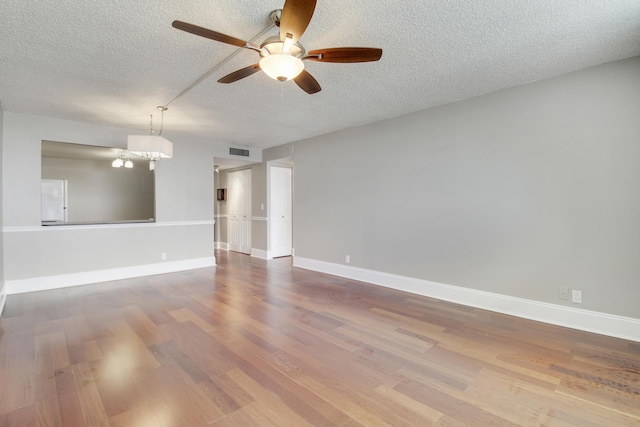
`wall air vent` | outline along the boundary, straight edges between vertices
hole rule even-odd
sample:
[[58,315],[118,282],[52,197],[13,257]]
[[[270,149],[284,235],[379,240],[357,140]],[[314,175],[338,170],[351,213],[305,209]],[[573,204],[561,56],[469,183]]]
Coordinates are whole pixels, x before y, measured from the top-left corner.
[[243,149],[234,148],[230,148],[230,152],[229,150],[230,155],[235,155],[240,156],[249,157],[249,150]]

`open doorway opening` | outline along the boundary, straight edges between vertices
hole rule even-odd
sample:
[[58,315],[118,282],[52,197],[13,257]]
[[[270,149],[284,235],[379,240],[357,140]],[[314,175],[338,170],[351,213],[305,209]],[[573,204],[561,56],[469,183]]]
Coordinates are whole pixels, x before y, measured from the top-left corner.
[[[232,172],[243,169],[249,169],[257,163],[243,160],[215,157],[214,162],[214,216],[215,224],[214,235],[215,249],[230,250],[229,228],[230,198],[229,176]],[[252,220],[250,212],[247,219]],[[250,201],[252,197],[250,193],[249,197]],[[250,222],[248,227],[251,228]]]

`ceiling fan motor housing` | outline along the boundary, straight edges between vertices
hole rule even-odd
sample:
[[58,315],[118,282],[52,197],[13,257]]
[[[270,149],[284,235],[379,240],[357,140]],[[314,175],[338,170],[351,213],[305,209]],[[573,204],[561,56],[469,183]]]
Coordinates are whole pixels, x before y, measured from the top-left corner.
[[[284,42],[280,40],[279,36],[274,36],[268,38],[260,45],[262,57],[273,54],[282,54],[283,50]],[[290,45],[288,54],[295,57],[300,58],[304,56],[306,52],[302,45],[296,42]]]

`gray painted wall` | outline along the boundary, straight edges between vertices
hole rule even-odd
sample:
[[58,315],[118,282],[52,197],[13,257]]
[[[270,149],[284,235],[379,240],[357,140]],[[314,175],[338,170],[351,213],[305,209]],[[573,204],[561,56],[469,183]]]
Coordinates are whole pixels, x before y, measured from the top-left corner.
[[640,58],[632,58],[365,126],[332,133],[295,144],[294,241],[297,256],[341,264],[348,253],[353,266],[533,300],[568,305],[557,298],[560,285],[582,290],[584,303],[578,308],[640,318],[640,75]]
[[213,257],[213,227],[209,225],[182,225],[178,224],[164,226],[148,224],[144,226],[127,228],[89,228],[84,229],[61,227],[47,227],[41,231],[6,232],[4,238],[6,248],[5,253],[5,276],[8,281],[95,271],[161,263],[161,252],[167,253],[167,261],[177,261]]
[[160,252],[166,252],[168,262],[213,257],[213,226],[202,222],[211,222],[213,215],[213,160],[218,151],[225,152],[221,146],[205,142],[172,138],[167,130],[164,135],[174,143],[174,158],[159,161],[156,168],[156,224],[143,224],[135,228],[127,227],[104,229],[85,228],[51,230],[51,227],[40,227],[40,190],[41,168],[40,146],[43,139],[65,142],[81,141],[90,145],[125,148],[128,134],[139,132],[49,118],[4,112],[4,158],[2,164],[4,176],[3,189],[4,277],[6,281],[151,264],[161,262]]
[[[0,224],[4,223],[3,222],[3,174],[3,150],[3,116],[4,112],[0,103]],[[3,307],[2,304],[2,300],[4,292],[4,287],[5,283],[4,276],[4,238],[3,233],[0,232],[0,315]]]
[[[219,148],[214,144],[204,141],[179,140],[171,138],[174,145],[174,158],[159,161],[160,173],[156,172],[156,220],[161,221],[209,221],[213,219],[214,198],[213,182],[215,149]],[[213,243],[213,228],[209,237]]]

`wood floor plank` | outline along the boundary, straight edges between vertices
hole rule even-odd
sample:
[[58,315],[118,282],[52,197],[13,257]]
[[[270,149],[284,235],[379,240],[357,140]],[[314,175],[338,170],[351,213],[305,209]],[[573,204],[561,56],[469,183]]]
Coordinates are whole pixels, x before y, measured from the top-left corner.
[[296,380],[300,377],[299,373],[292,375],[280,368],[278,364],[274,367],[270,362],[270,353],[248,351],[241,341],[230,347],[230,353],[236,355],[238,367],[242,372],[248,375],[260,385],[261,390],[278,396],[281,401],[307,420],[317,425],[330,425],[334,423],[340,425],[344,420],[344,415],[339,409],[327,404],[314,393],[301,386]]
[[319,426],[431,426],[616,427],[640,425],[640,343],[553,326],[292,267],[288,258],[266,261],[226,251],[216,251],[217,267],[48,291],[9,296],[0,323],[0,426],[82,427]]
[[96,386],[92,371],[88,363],[82,363],[73,366],[73,370],[79,401],[86,424],[90,426],[99,425],[108,420],[108,416],[104,408],[100,394]]
[[424,418],[426,423],[433,424],[437,422],[443,415],[442,413],[407,396],[397,391],[393,388],[381,385],[373,389],[378,393],[385,397],[394,401],[411,410],[421,417]]
[[140,406],[136,407],[110,418],[111,427],[133,427],[184,426],[185,424],[178,421],[171,410],[171,403],[163,400],[153,400]]
[[43,400],[38,403],[36,407],[36,425],[42,427],[62,427],[62,421],[61,421],[58,403],[57,396],[55,398]]
[[[488,426],[492,425],[501,426],[517,427],[519,424],[511,422],[502,417],[487,411],[485,405],[477,405],[476,402],[470,402],[466,397],[461,395],[457,397],[451,395],[450,390],[446,393],[442,391],[442,387],[434,387],[433,383],[427,384],[426,382],[410,381],[399,384],[395,389],[410,398],[426,405],[453,418],[472,425],[479,425]],[[486,404],[495,410],[494,405]],[[517,414],[521,417],[523,414]]]
[[232,413],[225,417],[215,421],[210,425],[213,427],[235,427],[239,426],[254,427],[264,427],[265,424],[261,418],[255,419],[252,408],[249,406],[245,406]]
[[[568,418],[578,425],[604,425],[608,427],[619,427],[633,424],[633,418],[628,416],[622,416],[618,413],[571,399],[563,399],[561,390],[549,390],[516,380],[497,372],[489,370],[483,370],[474,384],[467,390],[466,394],[470,400],[478,402],[486,399],[487,394],[491,394],[492,407],[506,418],[524,425],[535,425],[540,419],[544,419],[546,423],[551,423],[551,417],[559,419],[574,411],[576,407],[581,409]],[[517,414],[528,414],[528,417],[516,417]],[[530,424],[526,424],[521,420],[524,418]]]
[[34,426],[37,420],[36,416],[36,412],[35,405],[29,405],[20,408],[8,413],[0,415],[0,426],[5,427],[15,427]]
[[328,383],[325,381],[320,381],[314,378],[303,377],[298,379],[298,383],[311,390],[325,401],[339,409],[353,419],[363,425],[380,426],[391,426],[393,425],[379,418],[374,408],[356,399],[356,395],[350,391],[346,385]]
[[250,404],[256,400],[253,397],[239,385],[233,381],[234,380],[226,374],[219,376],[214,379],[215,384],[218,386],[237,404],[238,408],[241,408]]
[[262,420],[266,425],[281,426],[312,426],[293,410],[285,405],[246,374],[239,368],[228,373],[228,376],[254,398],[255,402],[246,406],[249,410],[250,417],[257,420]]
[[61,423],[64,426],[86,426],[83,411],[76,384],[74,371],[72,367],[69,367],[64,370],[60,369],[56,371],[55,378],[58,405]]
[[[36,391],[32,384],[36,381],[35,345],[33,336],[20,330],[15,332],[9,331],[0,336],[0,382],[2,386],[0,390],[0,415],[5,414],[35,403]],[[17,329],[21,328],[17,324]]]
[[124,309],[123,316],[131,329],[135,332],[139,339],[147,346],[167,340],[168,338],[164,332],[164,328],[158,328],[156,324],[137,306],[129,306]]
[[65,341],[65,334],[61,331],[53,333],[38,335],[34,338],[35,340],[36,368],[38,373],[48,373],[53,374],[56,369],[68,367],[70,365],[69,356],[67,350],[67,345]]
[[169,312],[178,322],[183,322],[190,321],[200,328],[205,332],[209,333],[214,332],[216,328],[194,313],[190,309],[185,307],[177,310],[173,310]]

